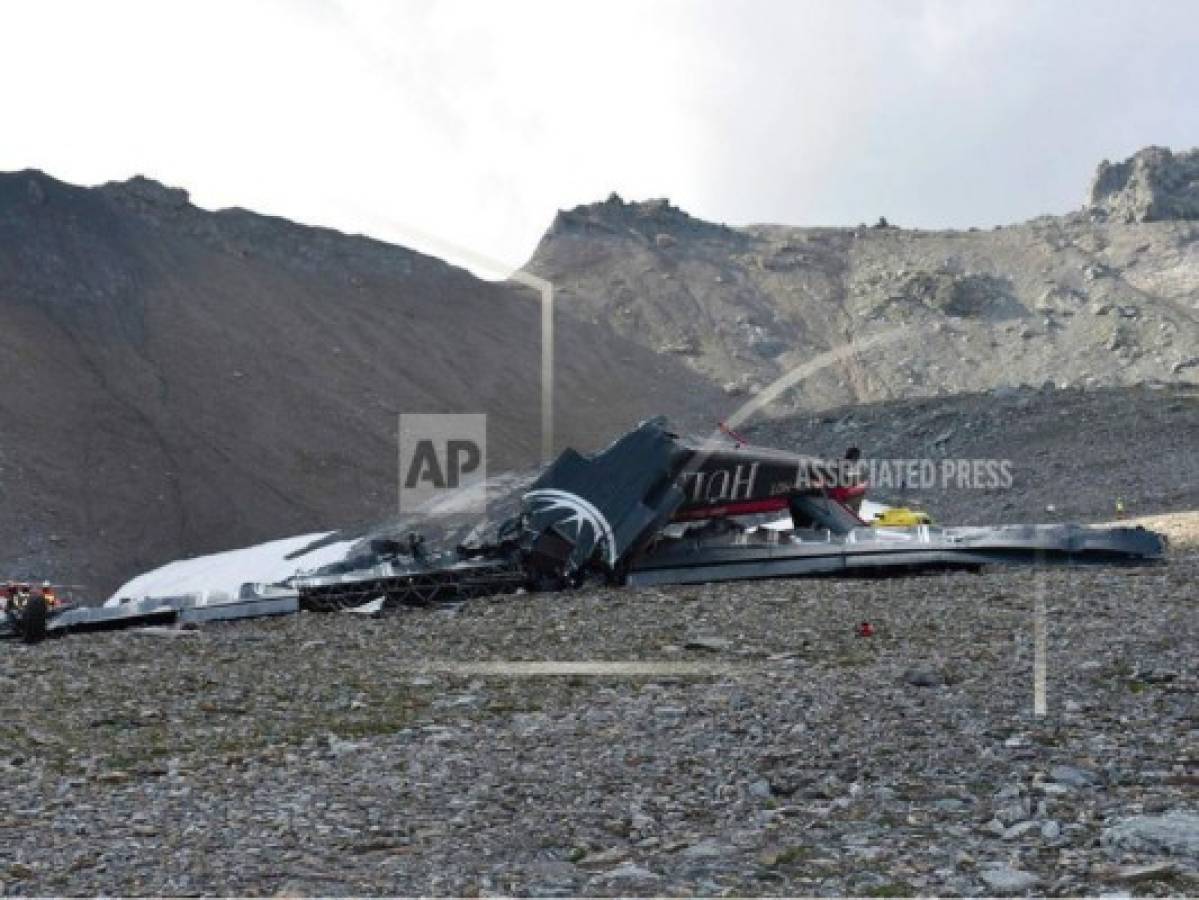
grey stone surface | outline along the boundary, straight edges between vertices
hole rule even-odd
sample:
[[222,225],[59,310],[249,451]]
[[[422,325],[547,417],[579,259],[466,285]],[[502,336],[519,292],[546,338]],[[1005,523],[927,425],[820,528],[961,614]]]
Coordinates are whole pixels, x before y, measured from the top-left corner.
[[980,876],[985,885],[993,892],[1000,895],[1010,895],[1027,893],[1039,883],[1040,879],[1036,874],[1004,865],[983,869]]
[[1159,815],[1134,816],[1117,822],[1103,831],[1102,840],[1104,845],[1116,849],[1138,852],[1162,853],[1199,859],[1199,813],[1179,810]]
[[[0,877],[6,895],[554,895],[989,895],[1003,892],[1090,896],[1131,888],[1140,894],[1193,893],[1189,802],[1197,674],[1190,660],[1199,637],[1194,595],[1199,559],[1179,555],[1161,569],[1004,570],[893,581],[780,581],[639,591],[590,588],[567,594],[470,601],[450,618],[433,609],[399,611],[380,619],[306,613],[284,619],[203,625],[192,639],[167,643],[126,634],[71,635],[36,646],[0,644],[0,679],[21,689],[0,691]],[[612,661],[669,659],[693,667],[670,675],[477,675],[460,664],[530,659]],[[1032,715],[1030,591],[1051,597],[1049,716]],[[1039,789],[1061,765],[1104,773],[1105,787],[1047,795]],[[683,647],[700,630],[762,651],[744,658]],[[932,661],[955,676],[936,690],[913,688],[901,676]],[[1149,669],[1176,673],[1170,681],[1140,683],[1133,676]],[[856,638],[853,626],[865,618],[878,628],[871,642]]]
[[[1097,182],[1093,206],[1071,214],[1040,217],[994,230],[947,231],[917,228],[797,228],[775,223],[725,229],[664,203],[595,203],[560,212],[529,263],[535,272],[556,282],[563,304],[651,348],[667,348],[730,395],[743,398],[833,347],[907,330],[907,337],[860,360],[834,363],[792,387],[773,406],[808,411],[887,399],[987,391],[1012,384],[1124,385],[1152,380],[1196,382],[1195,368],[1179,367],[1199,345],[1194,300],[1199,282],[1199,232],[1193,211],[1199,209],[1198,154],[1147,149],[1127,163],[1104,167]],[[659,236],[670,235],[674,242],[664,251]]]

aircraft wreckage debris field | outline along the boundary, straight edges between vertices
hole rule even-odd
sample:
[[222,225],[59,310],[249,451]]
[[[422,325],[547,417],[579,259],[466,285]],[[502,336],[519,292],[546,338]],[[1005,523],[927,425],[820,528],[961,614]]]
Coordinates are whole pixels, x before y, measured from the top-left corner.
[[[10,641],[0,662],[7,689],[0,700],[0,893],[11,894],[624,894],[992,894],[1014,891],[1077,895],[1124,889],[1145,895],[1199,891],[1199,726],[1195,549],[1175,542],[1168,564],[1141,568],[1005,568],[894,579],[810,579],[522,595],[440,608],[402,608],[380,619],[350,613],[314,614],[168,630],[72,635],[32,647]],[[1048,716],[1033,717],[1033,608],[1039,591],[1048,609]],[[509,661],[562,663],[552,674],[504,674]],[[873,624],[873,637],[855,636],[861,621]]]

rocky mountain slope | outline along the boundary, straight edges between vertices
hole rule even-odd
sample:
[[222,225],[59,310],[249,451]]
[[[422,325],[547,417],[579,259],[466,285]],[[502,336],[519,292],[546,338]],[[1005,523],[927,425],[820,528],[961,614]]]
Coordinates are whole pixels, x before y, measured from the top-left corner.
[[[376,520],[394,512],[397,492],[396,433],[398,412],[487,412],[491,466],[526,466],[539,456],[539,300],[526,288],[490,283],[410,250],[236,210],[208,213],[189,204],[187,194],[144,179],[92,189],[74,188],[34,171],[0,176],[0,577],[45,577],[86,584],[100,597],[126,577],[175,558],[292,534]],[[720,394],[676,359],[660,356],[604,328],[560,315],[557,325],[558,444],[599,445],[648,414],[690,408],[709,418]]]
[[696,370],[720,381],[729,395],[751,394],[781,374],[846,341],[894,332],[898,339],[873,352],[839,360],[803,381],[774,410],[824,408],[848,403],[980,391],[1006,385],[1101,386],[1154,381],[1199,381],[1199,150],[1177,155],[1152,147],[1123,164],[1100,166],[1090,204],[1081,211],[985,231],[934,231],[893,227],[799,228],[765,224],[736,230],[694,218],[663,200],[627,203],[617,197],[559,214],[528,266],[556,283],[563,303],[649,347],[680,357]]

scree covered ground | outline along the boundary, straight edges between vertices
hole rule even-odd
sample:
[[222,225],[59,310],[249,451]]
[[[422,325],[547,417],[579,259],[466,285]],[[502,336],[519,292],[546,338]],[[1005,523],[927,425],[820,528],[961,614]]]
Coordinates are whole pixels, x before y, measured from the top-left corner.
[[[858,894],[1194,894],[1199,888],[1199,725],[1195,548],[1176,544],[1169,564],[1146,569],[1011,569],[887,580],[793,580],[634,591],[610,589],[476,601],[456,608],[406,610],[377,620],[345,613],[157,631],[70,636],[30,647],[9,641],[0,656],[0,894],[545,894],[574,895]],[[1033,716],[1033,611],[1039,595],[1048,610],[1048,715]],[[861,621],[872,623],[873,637],[856,636]]]

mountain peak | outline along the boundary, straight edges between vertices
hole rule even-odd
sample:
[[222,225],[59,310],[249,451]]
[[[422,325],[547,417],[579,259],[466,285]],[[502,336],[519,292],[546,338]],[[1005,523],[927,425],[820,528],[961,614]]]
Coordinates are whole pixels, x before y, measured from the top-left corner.
[[1176,153],[1161,146],[1148,146],[1121,162],[1113,163],[1106,160],[1100,163],[1091,187],[1088,209],[1094,219],[1124,222],[1138,222],[1199,219],[1199,148]]
[[641,201],[626,201],[617,192],[612,192],[605,201],[578,205],[572,209],[559,211],[547,235],[551,238],[558,235],[594,232],[638,233],[650,240],[666,241],[686,235],[692,237],[708,234],[726,234],[733,231],[722,224],[716,224],[692,216],[663,197],[646,199]]
[[130,200],[143,205],[175,209],[180,209],[190,205],[190,197],[188,192],[182,188],[168,186],[156,180],[143,175],[137,175],[124,181],[111,181],[104,184],[100,189],[117,199]]

